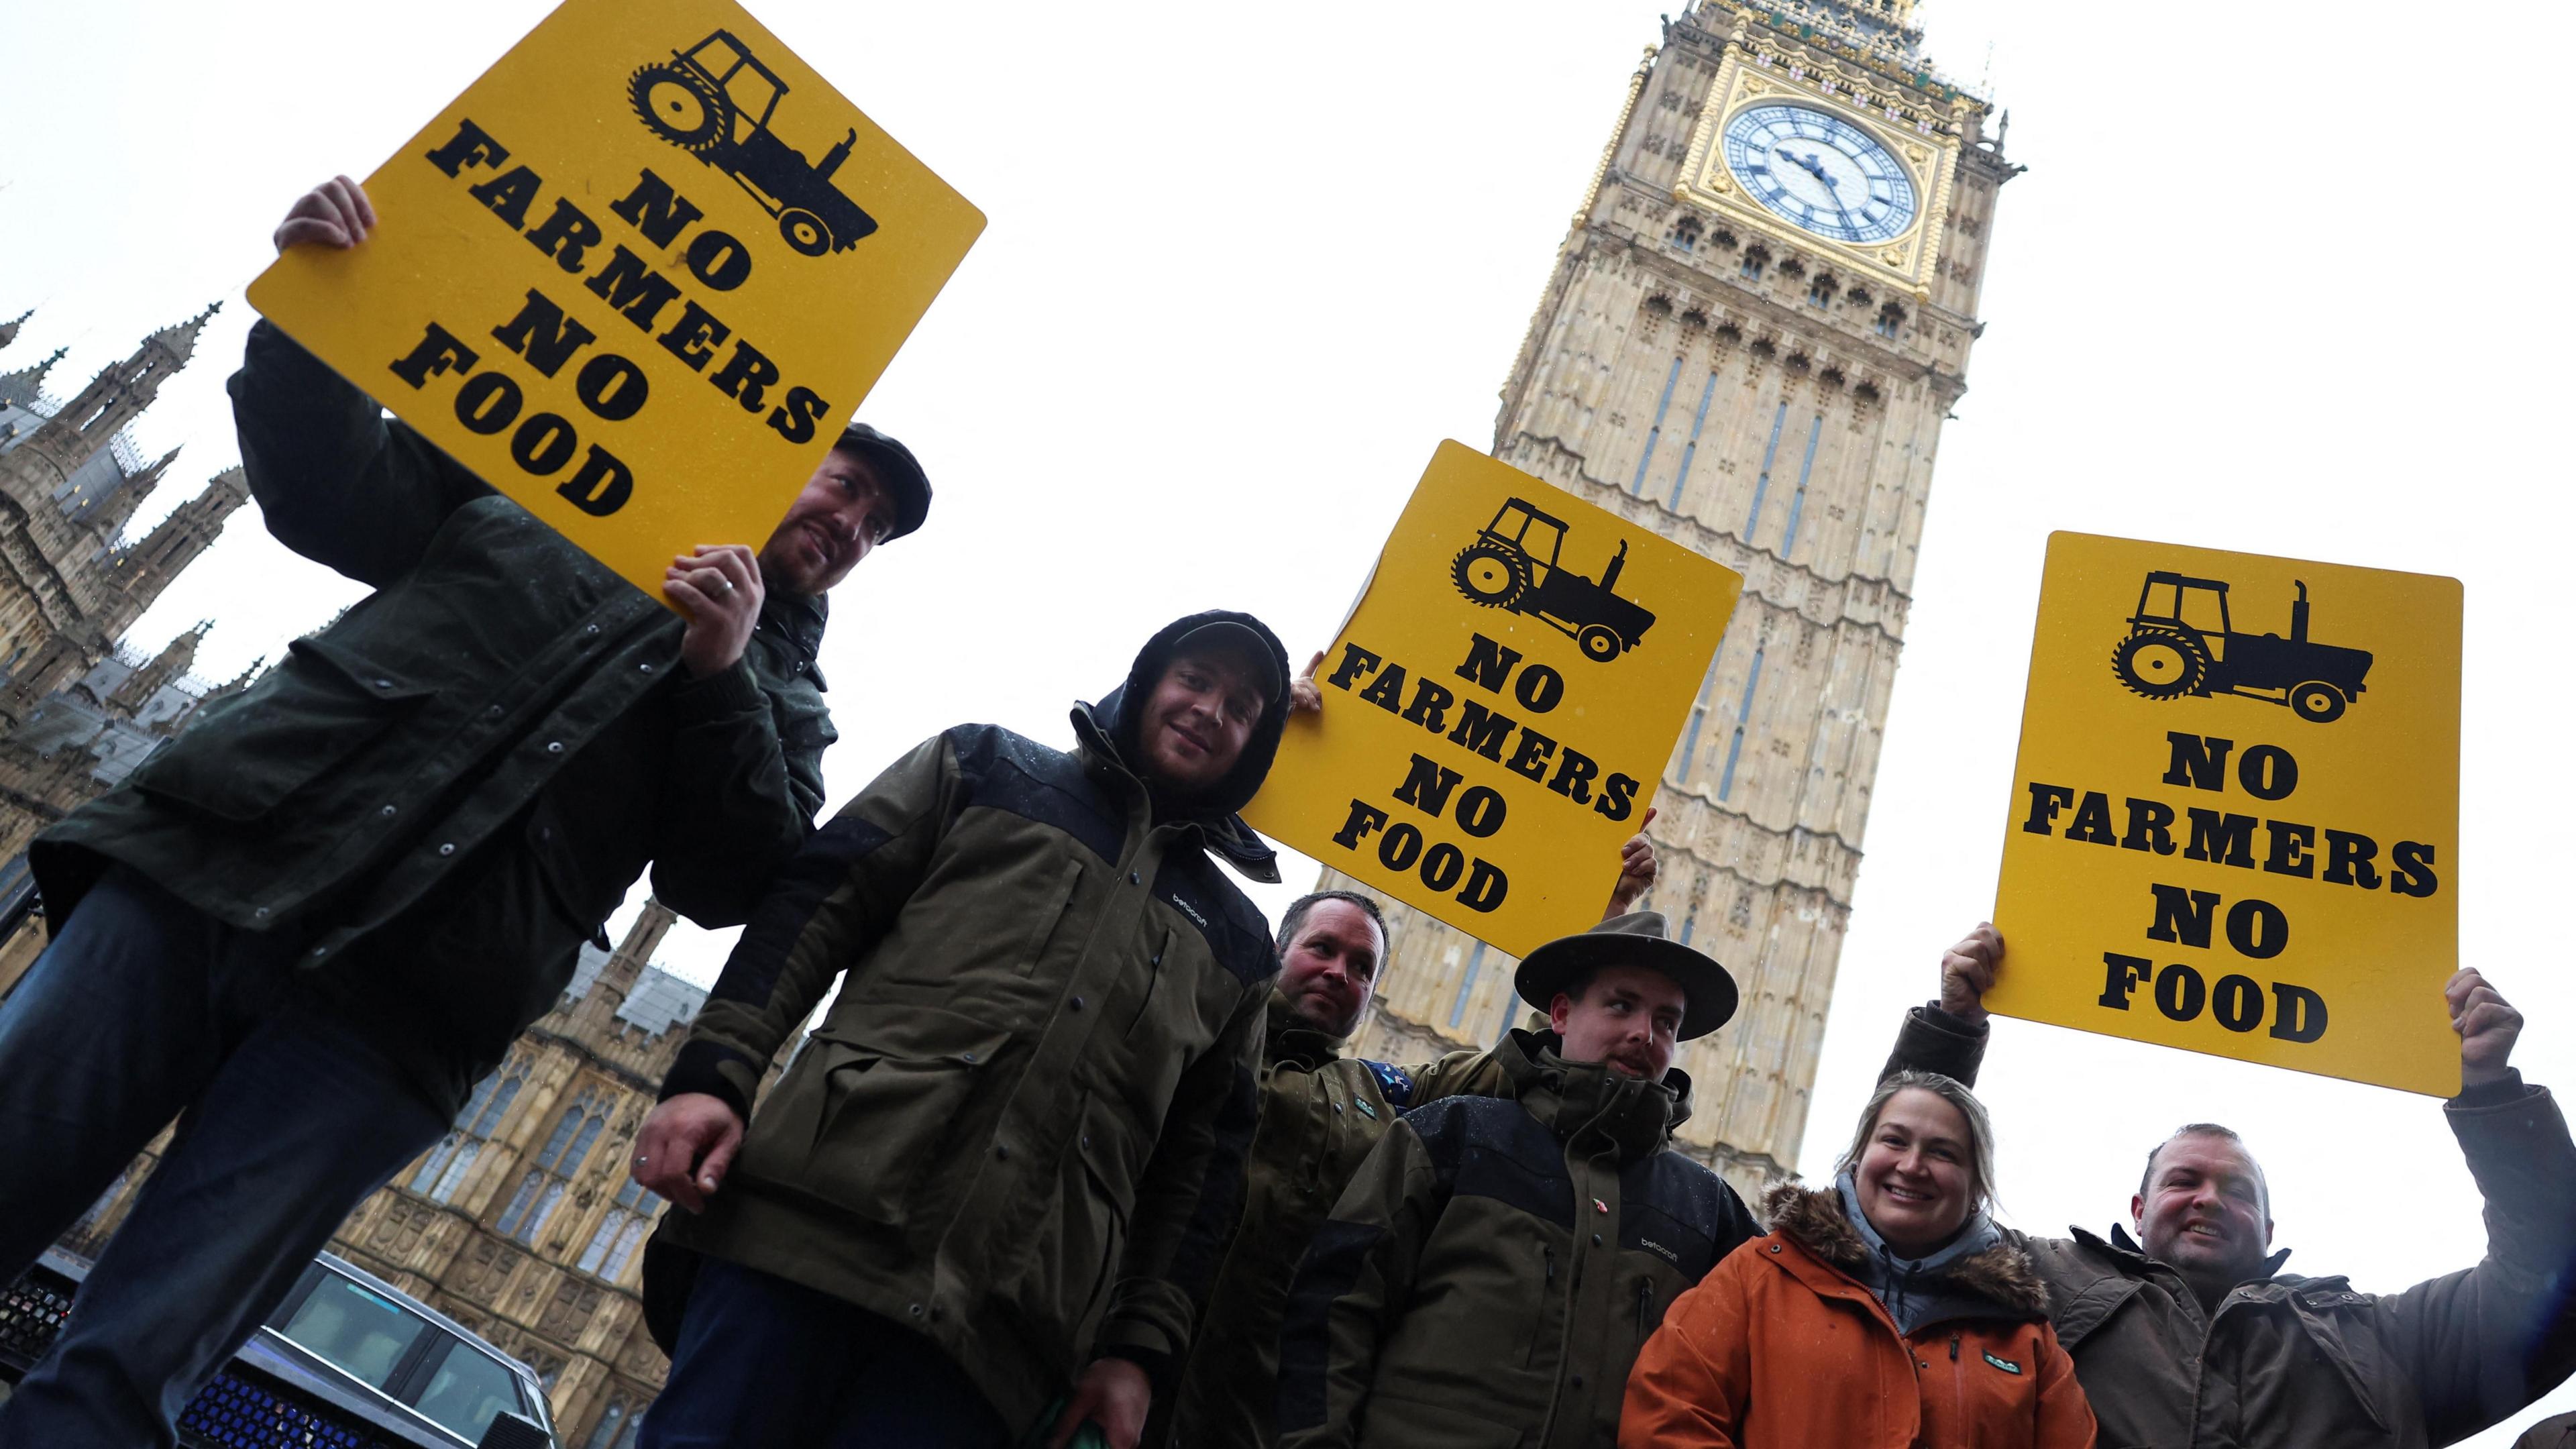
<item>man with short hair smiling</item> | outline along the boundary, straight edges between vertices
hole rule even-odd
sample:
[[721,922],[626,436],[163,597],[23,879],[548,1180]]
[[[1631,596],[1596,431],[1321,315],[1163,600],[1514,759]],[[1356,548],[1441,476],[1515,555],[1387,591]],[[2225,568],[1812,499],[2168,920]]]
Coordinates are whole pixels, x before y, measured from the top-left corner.
[[[647,1306],[673,1367],[641,1431],[644,1449],[827,1444],[1002,1449],[1063,1401],[1046,1430],[1059,1446],[1087,1419],[1118,1449],[1134,1445],[1153,1396],[1169,1390],[1235,1206],[1255,1111],[1260,1029],[1277,965],[1263,918],[1215,864],[1275,882],[1274,855],[1235,814],[1266,777],[1286,715],[1286,658],[1269,631],[1248,615],[1214,612],[1177,620],[1146,643],[1119,689],[1072,712],[1077,749],[1059,752],[989,724],[951,728],[891,767],[818,832],[745,928],[636,1142],[635,1178],[675,1202],[647,1265]],[[834,1004],[755,1115],[764,1067],[838,980]],[[663,1311],[686,1262],[699,1268],[676,1326]]]
[[[2071,1239],[2007,1237],[2027,1249],[2051,1291],[2054,1321],[2097,1417],[2103,1445],[2152,1445],[2166,1449],[2294,1449],[2323,1445],[2407,1449],[2452,1443],[2506,1418],[2567,1377],[2576,1303],[2576,1146],[2548,1089],[2526,1085],[2507,1062],[2523,1020],[2474,970],[2461,970],[2444,989],[2461,1046],[2463,1090],[2444,1110],[2486,1202],[2487,1252],[2480,1264],[2390,1295],[2357,1292],[2346,1279],[2282,1274],[2263,1171],[2234,1131],[2211,1122],[2188,1123],[2150,1151],[2125,1230],[2115,1225],[2106,1239],[2077,1227]],[[2004,940],[1985,923],[1944,955],[1940,1000],[1911,1012],[1885,1071],[1931,1070],[1973,1085],[1988,1035],[1982,998],[2003,967]],[[2420,1216],[2395,1212],[2392,1229],[2423,1233]]]
[[1689,1080],[1670,1066],[1679,1044],[1716,1030],[1736,1009],[1736,985],[1717,961],[1667,938],[1660,913],[1636,912],[1541,946],[1523,961],[1516,982],[1522,999],[1549,1011],[1548,1031],[1516,1030],[1488,1056],[1508,1095],[1447,1097],[1404,1115],[1362,1165],[1302,1259],[1287,1301],[1280,1353],[1279,1431],[1285,1449],[1471,1449],[1504,1441],[1566,1449],[1614,1444],[1628,1370],[1670,1302],[1759,1229],[1736,1193],[1706,1167],[1671,1148],[1670,1133],[1688,1114]]
[[[1400,1112],[1474,1084],[1489,1092],[1506,1088],[1508,1080],[1490,1067],[1491,1052],[1458,1051],[1426,1066],[1408,1067],[1344,1057],[1341,1050],[1373,997],[1388,944],[1384,920],[1370,896],[1332,889],[1301,897],[1284,912],[1278,938],[1283,970],[1268,1009],[1259,1125],[1247,1168],[1244,1201],[1169,1410],[1158,1412],[1146,1441],[1179,1449],[1258,1449],[1276,1442],[1278,1348],[1282,1311],[1297,1261],[1342,1190]],[[1657,878],[1654,846],[1642,832],[1624,843],[1605,919],[1622,915]]]
[[[554,1006],[589,941],[649,867],[658,899],[708,928],[739,924],[804,841],[824,797],[819,757],[834,738],[816,667],[827,591],[878,544],[921,526],[932,495],[912,454],[872,428],[851,425],[760,548],[724,541],[679,554],[649,597],[463,467],[265,321],[229,383],[245,474],[277,540],[372,590],[235,697],[216,703],[116,789],[41,835],[29,852],[55,937],[0,1011],[1,1283],[14,1279],[177,1114],[184,1124],[81,1289],[79,1311],[0,1413],[0,1440],[13,1445],[170,1445],[194,1389],[262,1323],[352,1209],[436,1140],[521,1031]],[[376,217],[358,186],[340,177],[298,200],[272,238],[278,247],[362,247]]]

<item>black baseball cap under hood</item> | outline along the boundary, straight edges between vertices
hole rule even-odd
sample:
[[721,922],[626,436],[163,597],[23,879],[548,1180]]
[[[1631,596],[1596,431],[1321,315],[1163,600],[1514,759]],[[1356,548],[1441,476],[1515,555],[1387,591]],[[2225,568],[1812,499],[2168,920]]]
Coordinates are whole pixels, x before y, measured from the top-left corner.
[[1292,678],[1285,649],[1272,632],[1253,615],[1219,609],[1186,616],[1160,629],[1138,653],[1125,681],[1089,709],[1122,760],[1135,770],[1140,762],[1138,714],[1170,662],[1180,641],[1209,624],[1232,624],[1250,632],[1270,657],[1273,677],[1284,683],[1268,701],[1234,768],[1196,801],[1195,815],[1229,816],[1257,795],[1272,763],[1288,716],[1289,691],[1284,682]]

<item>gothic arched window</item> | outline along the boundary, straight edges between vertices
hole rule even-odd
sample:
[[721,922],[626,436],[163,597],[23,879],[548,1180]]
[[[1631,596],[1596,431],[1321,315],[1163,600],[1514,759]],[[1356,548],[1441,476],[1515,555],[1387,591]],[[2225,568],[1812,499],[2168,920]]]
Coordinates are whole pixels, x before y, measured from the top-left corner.
[[565,1107],[494,1228],[503,1236],[533,1246],[542,1228],[567,1191],[570,1177],[576,1173],[607,1124],[608,1107],[598,1087],[586,1087]]
[[649,1231],[664,1202],[630,1178],[618,1193],[578,1261],[579,1270],[613,1282],[621,1276],[645,1232]]
[[633,1449],[643,1420],[643,1412],[620,1399],[613,1399],[602,1414],[584,1449]]
[[479,1083],[447,1135],[423,1159],[407,1186],[441,1204],[449,1201],[484,1146],[497,1131],[526,1080],[528,1064],[514,1053],[501,1069]]
[[1905,312],[1899,307],[1891,303],[1879,312],[1874,329],[1878,336],[1892,339],[1897,337],[1905,319]]

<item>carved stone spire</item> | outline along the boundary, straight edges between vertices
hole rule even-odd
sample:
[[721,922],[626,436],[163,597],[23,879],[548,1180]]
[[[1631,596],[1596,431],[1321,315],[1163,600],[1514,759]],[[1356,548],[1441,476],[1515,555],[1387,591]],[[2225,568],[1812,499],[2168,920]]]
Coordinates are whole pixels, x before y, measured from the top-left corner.
[[176,365],[183,365],[192,358],[194,347],[204,326],[221,307],[221,300],[216,300],[200,313],[184,322],[171,325],[151,334],[149,341],[159,344],[172,354]]
[[88,521],[105,543],[114,541],[138,509],[141,502],[153,492],[181,450],[175,445],[157,460],[132,475],[100,504]]
[[214,624],[209,618],[175,637],[150,661],[130,676],[113,691],[106,702],[109,708],[130,718],[139,713],[164,686],[184,676],[193,665],[199,644]]
[[36,398],[45,379],[54,365],[66,355],[67,349],[59,346],[53,353],[31,367],[0,375],[0,406],[16,405],[25,408]]

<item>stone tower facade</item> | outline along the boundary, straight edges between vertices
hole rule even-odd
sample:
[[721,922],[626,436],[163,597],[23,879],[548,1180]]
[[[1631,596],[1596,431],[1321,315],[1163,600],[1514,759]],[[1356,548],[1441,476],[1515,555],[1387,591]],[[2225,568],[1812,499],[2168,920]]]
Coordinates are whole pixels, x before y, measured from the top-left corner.
[[[1745,592],[1653,799],[1662,878],[1644,905],[1667,913],[1677,936],[1723,960],[1743,988],[1738,1016],[1677,1060],[1696,1086],[1685,1142],[1748,1194],[1793,1169],[1848,916],[1942,422],[1962,394],[1997,189],[2013,175],[1984,101],[1941,79],[1921,52],[1910,0],[1700,0],[1672,21],[1631,79],[1611,137],[1502,392],[1494,455],[1742,572]],[[1362,1055],[1402,1062],[1489,1042],[1526,1010],[1512,1002],[1513,960],[1414,911],[1390,907],[1391,953],[1378,1006],[1355,1045]]]
[[[67,403],[47,394],[46,383],[63,352],[0,373],[0,991],[5,991],[42,945],[42,930],[27,916],[33,893],[23,854],[34,835],[118,782],[208,702],[247,684],[250,674],[221,687],[189,673],[205,624],[183,634],[154,655],[119,643],[136,619],[209,547],[250,494],[240,468],[227,469],[138,538],[127,527],[170,468],[178,450],[146,462],[126,428],[154,401],[163,382],[190,361],[210,309],[152,334],[126,359],[100,372]],[[26,317],[0,323],[0,351],[14,343]]]
[[67,402],[56,403],[42,389],[59,354],[0,377],[0,678],[0,725],[18,725],[45,694],[78,678],[111,652],[117,640],[178,572],[206,548],[249,493],[238,468],[224,471],[201,493],[139,539],[124,538],[125,527],[174,462],[176,451],[146,464],[135,452],[124,431],[155,399],[163,382],[190,362],[198,336],[215,308],[149,335],[130,357],[102,371]]

